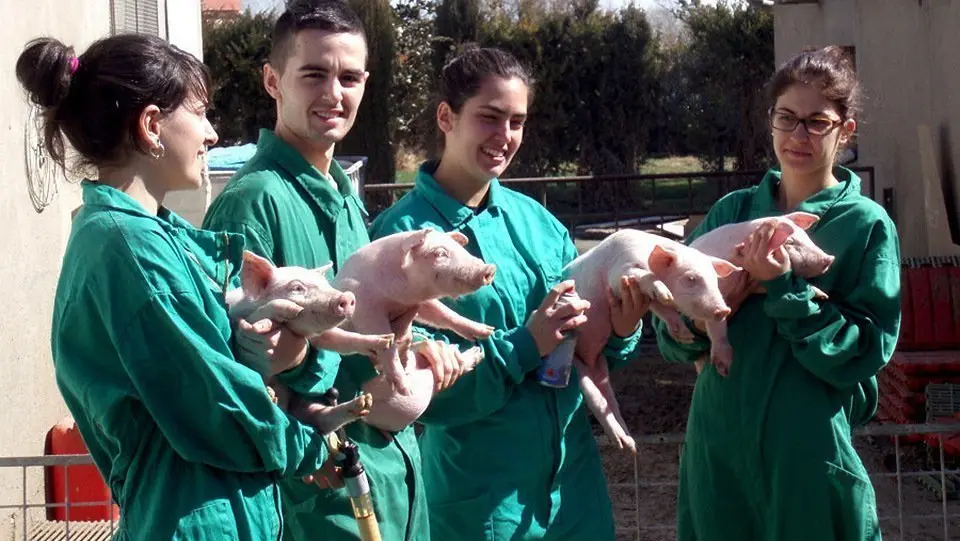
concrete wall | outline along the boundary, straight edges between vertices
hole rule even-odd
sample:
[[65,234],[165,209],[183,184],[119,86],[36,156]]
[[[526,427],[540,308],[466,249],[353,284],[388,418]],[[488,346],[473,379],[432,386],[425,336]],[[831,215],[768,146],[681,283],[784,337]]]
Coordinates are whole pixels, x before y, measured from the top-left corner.
[[[111,26],[110,0],[82,0],[67,2],[63,0],[0,0],[0,14],[17,24],[8,24],[0,37],[0,65],[8,67],[0,79],[0,176],[0,213],[4,233],[0,238],[0,283],[3,287],[5,321],[0,326],[0,349],[3,353],[0,372],[3,389],[0,398],[0,457],[43,455],[46,431],[68,414],[56,387],[50,353],[50,330],[53,300],[63,252],[69,235],[72,213],[80,204],[79,189],[75,182],[59,181],[59,192],[53,202],[40,213],[35,212],[28,195],[25,164],[25,124],[30,110],[12,69],[26,42],[41,35],[54,36],[82,52],[94,40],[109,34]],[[184,49],[199,52],[199,0],[167,0],[177,31],[170,36],[187,40]],[[23,497],[22,471],[0,469],[0,505],[20,505]],[[0,540],[21,539],[21,512],[0,509]],[[26,490],[29,503],[42,503],[44,499],[42,470],[29,470]],[[43,518],[43,512],[34,510],[29,515],[32,519]]]
[[167,38],[171,43],[201,59],[203,54],[202,47],[201,9],[199,0],[165,0],[166,9],[161,8],[161,28],[164,28],[163,19],[166,19]]
[[[4,291],[7,319],[0,328],[0,349],[4,354],[0,375],[5,390],[0,395],[0,456],[31,456],[43,454],[44,437],[48,429],[67,414],[54,381],[49,342],[53,299],[63,251],[69,234],[72,212],[80,203],[77,185],[60,182],[59,193],[53,203],[39,214],[32,207],[28,194],[24,163],[24,127],[29,111],[22,91],[11,70],[5,70],[6,76],[0,80],[0,152],[0,209],[5,231],[0,237],[0,283],[5,284]],[[0,65],[12,67],[27,41],[41,35],[51,35],[83,51],[90,42],[110,31],[110,5],[108,1],[63,2],[59,0],[36,0],[28,2],[1,0],[5,18],[18,22],[7,26],[0,39]],[[0,503],[19,504],[22,499],[21,471],[0,471]],[[4,510],[0,514],[0,539],[10,539],[20,520],[20,513]],[[28,478],[28,498],[34,502],[43,502],[42,471],[30,470]]]
[[[947,255],[960,252],[950,240],[945,219],[946,206],[957,206],[958,200],[941,201],[938,174],[944,158],[956,163],[960,156],[960,144],[954,135],[949,141],[941,136],[960,129],[960,101],[952,92],[960,81],[953,54],[959,45],[960,0],[940,2],[906,2],[899,0],[821,0],[820,4],[780,5],[775,7],[776,57],[779,64],[805,47],[832,44],[856,47],[857,69],[866,94],[865,110],[859,121],[859,164],[876,167],[876,198],[881,201],[884,188],[894,188],[895,214],[905,256]],[[921,146],[920,131],[930,134],[931,145]],[[934,160],[922,160],[925,150]]]

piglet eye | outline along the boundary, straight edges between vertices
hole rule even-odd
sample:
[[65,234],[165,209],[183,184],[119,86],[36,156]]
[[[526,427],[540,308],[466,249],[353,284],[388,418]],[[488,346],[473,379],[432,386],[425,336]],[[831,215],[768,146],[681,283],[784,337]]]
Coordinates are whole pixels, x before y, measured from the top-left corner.
[[436,257],[439,258],[446,258],[449,256],[448,251],[444,248],[438,248],[436,252]]
[[697,277],[694,275],[687,275],[686,277],[686,281],[690,284],[695,284],[697,281]]
[[299,282],[295,282],[291,284],[290,289],[291,292],[297,294],[306,294],[306,289],[305,285]]

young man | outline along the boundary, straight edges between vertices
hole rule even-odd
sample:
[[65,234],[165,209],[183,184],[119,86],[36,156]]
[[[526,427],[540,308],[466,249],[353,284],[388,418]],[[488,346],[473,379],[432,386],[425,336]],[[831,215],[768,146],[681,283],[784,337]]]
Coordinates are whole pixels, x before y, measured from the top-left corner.
[[[290,3],[275,25],[270,62],[264,66],[264,87],[277,103],[276,130],[261,130],[256,153],[235,175],[207,212],[203,228],[239,232],[246,238],[246,248],[282,266],[294,265],[314,268],[333,261],[330,279],[354,251],[369,242],[362,205],[343,170],[333,158],[335,144],[342,140],[353,125],[368,76],[366,70],[367,46],[361,20],[341,1],[304,0]],[[383,540],[428,541],[429,533],[418,446],[412,427],[390,436],[359,421],[347,426],[346,435],[357,444],[370,486]],[[345,490],[291,480],[282,485],[284,539],[302,541],[320,539],[326,541],[355,540],[360,537]],[[356,356],[341,358],[335,353],[310,349],[301,365],[280,375],[279,379],[301,395],[320,396],[334,385],[343,397],[353,396],[360,386],[376,373],[369,358]]]

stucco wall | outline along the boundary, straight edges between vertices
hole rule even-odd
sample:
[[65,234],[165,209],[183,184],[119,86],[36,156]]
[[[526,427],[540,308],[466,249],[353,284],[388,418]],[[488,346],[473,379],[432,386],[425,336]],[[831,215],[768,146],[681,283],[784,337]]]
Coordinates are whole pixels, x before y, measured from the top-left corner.
[[884,188],[894,188],[895,208],[904,256],[946,255],[959,252],[950,240],[943,217],[947,206],[957,207],[957,199],[940,203],[924,193],[939,193],[940,187],[931,181],[925,186],[918,131],[924,126],[932,130],[937,166],[946,157],[956,163],[960,156],[960,144],[954,135],[943,153],[942,135],[960,127],[960,100],[951,92],[960,81],[960,77],[951,60],[959,44],[960,1],[930,3],[904,2],[900,0],[821,0],[820,4],[780,5],[775,7],[776,57],[779,64],[805,47],[832,44],[856,47],[857,70],[864,87],[866,99],[858,130],[859,164],[876,167],[876,198],[881,201]]
[[[29,109],[12,69],[26,42],[41,35],[50,35],[75,46],[80,53],[94,40],[110,34],[110,0],[82,0],[69,2],[62,0],[0,0],[4,19],[17,22],[6,25],[0,39],[0,65],[8,67],[0,79],[0,176],[0,212],[4,233],[0,238],[0,282],[3,286],[5,320],[0,325],[0,380],[4,383],[0,396],[0,457],[43,455],[46,432],[68,413],[56,387],[50,355],[50,329],[53,299],[64,249],[69,235],[72,212],[81,204],[77,183],[60,181],[59,192],[52,204],[40,213],[35,212],[28,195],[25,167],[24,131]],[[168,0],[167,13],[171,13],[171,38],[183,40],[183,48],[199,55],[199,0]],[[0,470],[0,505],[21,504],[23,491],[22,472],[18,470]],[[22,538],[20,511],[0,510],[0,541]],[[42,503],[44,498],[42,470],[28,471],[27,498],[30,503]],[[42,509],[29,512],[32,518],[43,518]]]

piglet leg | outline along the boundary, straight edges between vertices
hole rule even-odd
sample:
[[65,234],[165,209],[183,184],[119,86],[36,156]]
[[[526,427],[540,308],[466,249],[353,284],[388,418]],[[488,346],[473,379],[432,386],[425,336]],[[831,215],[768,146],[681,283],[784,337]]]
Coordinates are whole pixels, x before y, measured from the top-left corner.
[[[816,287],[811,285],[810,287],[814,294],[814,299],[821,300],[825,300],[829,299],[829,295],[822,290]],[[753,291],[753,293],[765,294],[768,292],[764,286],[758,285]]]
[[707,356],[703,355],[695,361],[695,365],[696,373],[699,375],[702,371],[707,361]]
[[645,269],[634,267],[625,275],[636,283],[644,294],[653,301],[660,304],[665,307],[675,307],[675,302],[674,297],[668,287],[651,272]]
[[371,357],[375,357],[394,346],[395,340],[395,334],[372,335],[362,334],[337,327],[310,338],[310,343],[315,347],[344,354],[359,354]]
[[706,323],[707,333],[711,341],[710,361],[716,368],[718,373],[722,376],[727,376],[733,361],[733,351],[728,341],[727,332],[727,325],[726,321],[710,321]]
[[330,406],[296,397],[291,404],[291,415],[303,422],[311,425],[324,434],[333,432],[346,425],[362,418],[369,414],[373,404],[373,396],[367,392],[348,401]]
[[409,396],[411,392],[407,384],[404,366],[398,354],[398,346],[395,333],[392,333],[391,322],[389,318],[384,312],[371,309],[369,303],[366,310],[359,306],[350,321],[351,330],[355,331],[352,336],[358,333],[375,336],[379,333],[383,333],[383,337],[392,337],[389,347],[377,349],[373,355],[369,355],[374,361],[374,366],[383,374],[386,379],[400,395]]
[[625,422],[623,420],[610,382],[606,359],[601,355],[597,360],[593,368],[588,367],[575,356],[574,362],[580,377],[580,384],[581,390],[588,407],[609,436],[615,440],[621,449],[626,448],[636,454],[636,443],[628,433]]
[[490,336],[495,331],[493,327],[466,318],[452,310],[438,300],[434,299],[421,304],[415,321],[438,328],[451,330],[469,340],[476,340]]
[[678,342],[682,344],[689,344],[693,342],[695,338],[694,334],[687,326],[683,320],[680,313],[674,308],[666,306],[658,302],[652,301],[650,304],[650,310],[667,324],[669,334]]

